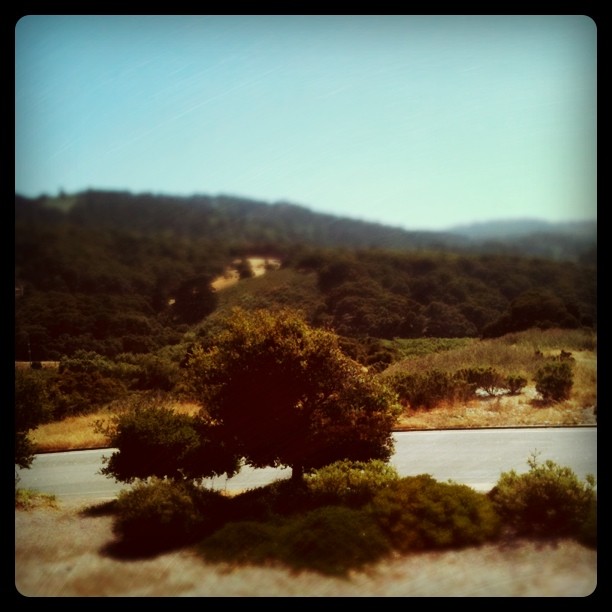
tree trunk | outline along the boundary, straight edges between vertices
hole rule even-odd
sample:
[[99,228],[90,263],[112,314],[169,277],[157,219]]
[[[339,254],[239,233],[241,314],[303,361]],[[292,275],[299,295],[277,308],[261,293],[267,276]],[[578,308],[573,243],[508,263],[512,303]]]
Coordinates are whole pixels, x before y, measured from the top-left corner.
[[302,465],[300,464],[296,464],[292,465],[292,472],[291,479],[294,483],[298,483],[303,481],[304,469]]

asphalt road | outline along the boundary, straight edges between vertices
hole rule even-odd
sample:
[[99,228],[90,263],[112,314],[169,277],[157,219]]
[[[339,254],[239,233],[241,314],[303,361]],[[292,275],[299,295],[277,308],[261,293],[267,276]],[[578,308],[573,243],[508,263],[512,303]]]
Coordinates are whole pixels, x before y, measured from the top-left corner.
[[[550,428],[459,430],[404,432],[395,433],[396,447],[391,463],[402,476],[429,474],[440,481],[452,480],[485,491],[493,487],[501,473],[513,469],[520,473],[528,471],[527,459],[534,452],[538,452],[538,461],[552,460],[560,465],[570,467],[581,480],[589,473],[597,476],[597,427],[580,427],[576,428]],[[99,474],[103,456],[109,456],[113,449],[63,452],[37,455],[29,469],[17,470],[21,479],[18,486],[56,495],[59,500],[93,501],[111,498],[128,485],[116,482]],[[255,469],[244,467],[238,475],[230,479],[218,478],[207,481],[214,488],[240,490],[264,485],[276,479],[290,476],[290,469]]]

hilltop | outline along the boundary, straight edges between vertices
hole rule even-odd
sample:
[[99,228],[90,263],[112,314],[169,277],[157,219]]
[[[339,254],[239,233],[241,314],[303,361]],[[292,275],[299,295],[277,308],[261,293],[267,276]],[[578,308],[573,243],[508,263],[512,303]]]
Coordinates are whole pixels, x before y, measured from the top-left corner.
[[575,261],[595,261],[596,243],[596,222],[550,223],[539,220],[502,220],[455,227],[445,231],[417,231],[349,218],[315,212],[303,206],[285,202],[270,203],[224,195],[212,196],[207,195],[175,196],[111,191],[90,190],[70,195],[62,194],[56,197],[41,196],[35,199],[15,195],[16,220],[41,221],[48,223],[74,223],[82,227],[96,227],[102,229],[119,229],[140,233],[160,232],[184,238],[196,238],[274,250],[283,245],[301,244],[321,247],[374,248],[516,255]]

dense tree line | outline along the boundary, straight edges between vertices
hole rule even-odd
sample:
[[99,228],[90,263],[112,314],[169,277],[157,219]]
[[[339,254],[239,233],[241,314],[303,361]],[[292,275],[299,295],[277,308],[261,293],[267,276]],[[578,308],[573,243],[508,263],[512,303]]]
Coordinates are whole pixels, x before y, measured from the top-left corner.
[[[254,253],[282,258],[284,271],[293,270],[296,284],[300,276],[317,279],[293,289],[289,281],[275,290],[261,293],[251,302],[259,308],[279,305],[313,309],[307,313],[310,323],[331,328],[343,337],[343,347],[364,359],[390,359],[371,338],[463,337],[494,336],[531,327],[596,327],[596,267],[590,261],[559,261],[515,255],[470,253],[457,247],[454,251],[436,234],[403,232],[382,226],[339,219],[286,204],[271,205],[233,198],[200,196],[187,198],[91,191],[71,196],[33,200],[16,196],[15,255],[15,351],[17,360],[56,360],[85,349],[105,356],[150,353],[179,342],[186,332],[218,309],[219,297],[209,285],[235,258]],[[250,291],[257,291],[257,278],[248,285]],[[242,279],[250,276],[247,268],[239,270]]]
[[417,254],[376,250],[342,252],[306,252],[293,265],[318,272],[318,287],[324,295],[331,325],[342,335],[389,338],[496,336],[533,327],[593,328],[596,324],[596,268],[582,264],[500,255]]

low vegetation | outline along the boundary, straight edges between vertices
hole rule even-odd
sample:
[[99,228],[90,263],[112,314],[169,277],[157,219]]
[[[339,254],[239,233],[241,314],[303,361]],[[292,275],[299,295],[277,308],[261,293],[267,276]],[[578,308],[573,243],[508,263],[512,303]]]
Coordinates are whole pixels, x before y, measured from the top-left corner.
[[[587,330],[530,330],[490,340],[458,339],[406,339],[399,341],[406,356],[399,358],[376,376],[396,388],[404,407],[394,426],[397,430],[523,426],[568,426],[596,424],[597,387],[596,337]],[[161,360],[167,365],[156,370],[171,371],[175,386],[165,391],[155,387],[154,380],[168,381],[168,376],[143,376],[144,368],[91,353],[81,354],[66,363],[82,363],[83,368],[99,369],[104,376],[117,378],[127,385],[127,391],[114,401],[88,404],[72,415],[54,408],[55,389],[71,369],[47,363],[41,370],[29,368],[27,363],[16,368],[16,399],[24,397],[24,410],[33,397],[31,388],[43,394],[43,410],[37,417],[39,424],[26,423],[32,452],[45,452],[83,448],[99,448],[109,445],[108,435],[94,423],[109,425],[114,417],[140,402],[142,397],[154,393],[174,413],[196,415],[201,406],[186,396],[179,374],[184,371],[178,362],[178,356],[172,352]],[[568,399],[545,400],[536,388],[536,375],[543,365],[556,365],[562,352],[571,354],[566,362],[571,369],[572,383]],[[460,378],[455,377],[456,372],[465,376],[498,374],[504,383],[491,388],[492,394],[478,392]],[[428,380],[432,386],[425,402],[410,402],[410,394],[426,391]],[[81,387],[74,390],[78,399],[89,392],[87,379],[83,379]],[[73,405],[69,394],[61,397],[62,406]],[[132,385],[129,380],[151,380],[149,385]],[[147,363],[158,363],[152,359]]]
[[55,495],[41,493],[33,490],[20,488],[18,486],[18,481],[16,478],[15,489],[15,509],[20,510],[30,510],[43,507],[48,508],[58,508],[58,503]]
[[[529,330],[495,339],[472,341],[453,349],[425,351],[426,342],[419,341],[419,354],[394,362],[379,375],[397,391],[405,408],[396,427],[402,429],[471,428],[475,427],[596,425],[597,378],[596,337],[588,331],[550,329],[546,330]],[[404,339],[403,344],[409,346],[411,341]]]
[[552,536],[561,534],[592,547],[596,547],[596,496],[592,476],[582,484],[571,471],[550,461],[540,466],[533,456],[529,461],[530,471],[519,476],[513,472],[502,475],[496,487],[488,495],[452,482],[438,482],[427,474],[402,478],[382,462],[338,462],[310,473],[302,484],[286,479],[232,496],[201,487],[193,482],[151,479],[122,492],[114,505],[115,554],[124,555],[154,555],[169,548],[192,546],[206,561],[232,564],[279,564],[298,570],[306,569],[330,575],[346,575],[350,570],[362,568],[394,553],[458,549],[525,535]]
[[[186,546],[207,561],[214,563],[276,565],[341,577],[396,554],[465,548],[522,537],[541,538],[562,536],[595,548],[597,544],[596,491],[593,476],[581,483],[571,470],[549,461],[541,465],[531,456],[527,474],[504,473],[489,494],[452,482],[439,482],[426,474],[402,478],[385,462],[385,443],[380,458],[325,459],[317,470],[316,462],[298,463],[298,477],[232,495],[204,487],[202,478],[211,473],[230,473],[238,467],[236,450],[257,465],[295,462],[296,453],[264,455],[245,438],[234,449],[226,442],[240,433],[214,429],[226,419],[222,380],[246,381],[263,391],[271,385],[258,385],[258,368],[279,366],[281,375],[303,372],[289,385],[275,385],[293,395],[299,385],[320,390],[338,388],[338,372],[348,371],[370,381],[373,389],[393,390],[404,406],[395,426],[404,428],[541,424],[590,424],[594,418],[596,367],[594,338],[586,332],[529,331],[498,339],[444,343],[420,341],[418,349],[380,372],[366,372],[339,352],[332,335],[311,329],[286,311],[282,317],[248,315],[239,310],[230,321],[224,341],[192,350],[186,363],[168,367],[116,361],[84,352],[51,368],[17,369],[17,404],[23,413],[36,398],[39,419],[48,421],[33,430],[31,446],[43,444],[55,449],[67,443],[49,438],[54,427],[66,426],[68,439],[85,426],[92,437],[77,446],[100,445],[104,440],[120,449],[105,469],[108,475],[134,484],[105,509],[113,513],[114,541],[107,550],[120,558],[150,556]],[[92,381],[108,379],[108,388],[122,387],[113,403],[94,402],[57,421],[53,417],[70,405],[73,392],[79,403]],[[16,508],[27,510],[41,504],[54,507],[55,499],[18,489],[16,480]],[[316,417],[333,424],[333,414],[352,405],[351,401],[328,406]],[[228,406],[253,407],[243,384]],[[76,373],[84,377],[76,387],[61,387],[62,376],[73,380]],[[247,352],[234,351],[238,339],[248,331]],[[254,379],[244,378],[244,355],[250,358]],[[390,421],[379,424],[379,441],[384,444]],[[392,403],[379,405],[373,392],[372,407],[386,414]],[[330,359],[328,376],[316,380],[326,370],[319,367],[323,358]],[[159,381],[175,380],[173,389],[154,388]],[[291,430],[289,417],[274,413],[270,418],[279,418]],[[278,353],[284,357],[269,363],[263,358]],[[312,358],[318,367],[310,373],[306,366]],[[349,400],[356,389],[347,385],[345,391]],[[22,435],[33,422],[24,420]],[[410,350],[410,341],[403,340],[403,350]],[[312,401],[304,394],[300,406]],[[286,407],[296,405],[292,395]],[[141,377],[144,372],[163,374]],[[209,389],[198,401],[203,388]]]
[[514,470],[502,474],[496,485],[488,494],[497,512],[511,529],[517,534],[541,537],[562,537],[566,535],[572,536],[589,545],[596,546],[596,507],[595,478],[589,474],[584,482],[580,481],[570,468],[560,466],[551,460],[539,464],[535,453],[528,459],[529,471],[523,474],[517,474]]

